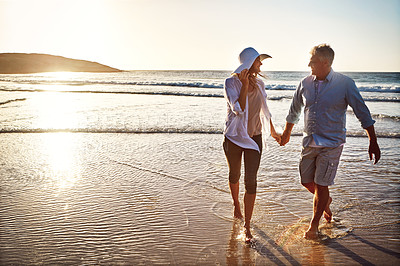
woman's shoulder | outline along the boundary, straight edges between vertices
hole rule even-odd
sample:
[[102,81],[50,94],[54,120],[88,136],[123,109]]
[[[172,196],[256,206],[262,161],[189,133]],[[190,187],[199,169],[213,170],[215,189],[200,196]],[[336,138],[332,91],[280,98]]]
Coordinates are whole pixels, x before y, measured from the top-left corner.
[[226,80],[233,80],[231,81],[235,80],[239,80],[239,78],[237,74],[236,73],[229,76],[229,77],[224,80],[228,81]]
[[225,79],[225,85],[229,85],[240,84],[240,81],[237,75],[235,74],[234,74],[229,77]]

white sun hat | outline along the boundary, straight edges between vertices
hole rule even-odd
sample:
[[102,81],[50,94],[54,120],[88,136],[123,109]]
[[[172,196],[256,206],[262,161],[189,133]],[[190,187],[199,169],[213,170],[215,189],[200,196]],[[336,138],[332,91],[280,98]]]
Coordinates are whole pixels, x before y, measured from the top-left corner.
[[260,58],[261,61],[267,58],[273,58],[267,54],[259,54],[254,48],[250,47],[247,48],[246,48],[240,53],[239,57],[239,61],[241,65],[232,73],[239,73],[243,70],[246,69],[250,69],[254,62],[257,57],[261,57]]

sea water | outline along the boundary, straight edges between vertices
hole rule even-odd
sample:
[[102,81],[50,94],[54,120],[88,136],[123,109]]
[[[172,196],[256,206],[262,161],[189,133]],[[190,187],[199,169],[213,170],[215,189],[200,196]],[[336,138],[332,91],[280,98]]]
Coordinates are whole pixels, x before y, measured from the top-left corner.
[[[26,75],[0,75],[1,200],[0,223],[0,247],[3,254],[8,254],[4,262],[24,263],[57,262],[85,263],[143,261],[154,255],[153,263],[182,263],[201,262],[207,252],[226,257],[223,263],[247,262],[254,263],[260,258],[285,264],[345,262],[378,264],[380,256],[391,262],[399,258],[399,187],[400,167],[398,161],[400,154],[400,73],[344,73],[354,79],[376,122],[375,127],[382,152],[382,160],[374,167],[367,158],[368,139],[351,109],[347,111],[347,138],[335,184],[331,187],[332,207],[335,219],[333,225],[320,227],[327,239],[339,240],[316,246],[300,238],[312,214],[312,196],[299,185],[297,167],[301,148],[302,122],[295,126],[291,140],[285,147],[281,147],[270,138],[263,154],[258,177],[258,193],[253,218],[253,231],[259,241],[252,249],[258,257],[250,256],[234,244],[240,233],[235,224],[228,225],[232,235],[223,236],[224,221],[232,222],[232,210],[227,180],[227,167],[221,146],[226,107],[223,92],[223,80],[231,74],[227,71],[128,71],[119,73],[46,73]],[[273,122],[279,127],[283,127],[293,93],[305,72],[267,72],[265,82]],[[192,204],[205,204],[196,211],[178,200],[185,198]],[[220,220],[221,224],[209,225],[206,221],[210,216]],[[183,249],[190,253],[197,248],[201,251],[188,255],[179,253]],[[221,248],[220,241],[226,238],[229,246]],[[217,240],[200,237],[210,235],[211,229]],[[147,246],[141,246],[138,238],[147,240]],[[285,249],[278,255],[270,255],[281,247]],[[165,247],[160,249],[160,240]]]
[[[94,132],[102,131],[153,132],[197,132],[222,133],[226,110],[223,97],[223,81],[230,73],[226,71],[129,71],[119,73],[50,73],[26,75],[0,75],[0,102],[2,109],[1,131],[29,131],[64,130]],[[400,73],[345,73],[355,80],[375,120],[378,135],[384,137],[399,137],[398,124],[400,116]],[[307,72],[267,72],[265,82],[271,111],[277,125],[284,125],[291,98],[301,78],[305,76]],[[364,134],[350,107],[348,111],[347,135],[352,136],[359,136]],[[295,129],[295,134],[302,134],[301,122]],[[55,122],[57,115],[68,121]]]

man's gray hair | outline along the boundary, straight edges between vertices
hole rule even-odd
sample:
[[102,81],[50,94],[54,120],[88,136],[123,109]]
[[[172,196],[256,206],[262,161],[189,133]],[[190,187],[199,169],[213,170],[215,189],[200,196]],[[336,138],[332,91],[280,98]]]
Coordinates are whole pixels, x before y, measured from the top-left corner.
[[326,44],[322,44],[315,46],[310,52],[311,55],[316,55],[317,57],[327,59],[330,64],[331,65],[332,65],[334,57],[334,52],[330,45]]

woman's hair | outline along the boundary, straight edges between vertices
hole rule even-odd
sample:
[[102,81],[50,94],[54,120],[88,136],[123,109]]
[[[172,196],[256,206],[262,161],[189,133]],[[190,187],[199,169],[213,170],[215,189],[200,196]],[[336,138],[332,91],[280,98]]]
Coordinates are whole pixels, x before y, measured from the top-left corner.
[[261,73],[261,71],[258,73],[256,73],[256,77],[259,76],[265,79],[268,79],[268,76],[264,74]]
[[311,55],[316,55],[317,57],[327,59],[330,64],[331,65],[332,65],[334,58],[334,52],[332,48],[327,44],[321,44],[312,48],[312,49],[310,52]]

